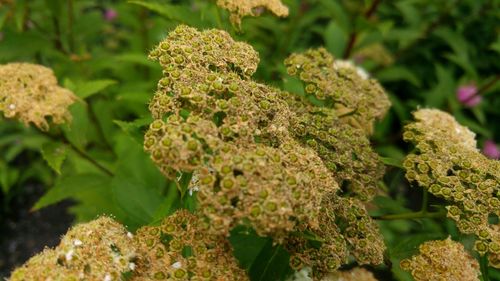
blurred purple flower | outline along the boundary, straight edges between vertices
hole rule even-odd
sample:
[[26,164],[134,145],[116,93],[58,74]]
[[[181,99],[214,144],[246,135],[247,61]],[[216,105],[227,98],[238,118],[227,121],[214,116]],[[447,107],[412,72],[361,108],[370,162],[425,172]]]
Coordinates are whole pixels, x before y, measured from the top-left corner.
[[469,85],[464,85],[460,86],[457,90],[457,98],[459,102],[468,107],[473,107],[480,103],[482,99],[481,95],[477,95],[478,91],[477,87],[475,85],[471,84]]
[[496,143],[492,140],[486,140],[484,144],[482,152],[488,157],[494,159],[500,159],[500,150]]
[[117,18],[118,16],[118,12],[116,10],[109,8],[111,9],[107,9],[104,11],[104,15],[103,15],[105,20],[110,22]]

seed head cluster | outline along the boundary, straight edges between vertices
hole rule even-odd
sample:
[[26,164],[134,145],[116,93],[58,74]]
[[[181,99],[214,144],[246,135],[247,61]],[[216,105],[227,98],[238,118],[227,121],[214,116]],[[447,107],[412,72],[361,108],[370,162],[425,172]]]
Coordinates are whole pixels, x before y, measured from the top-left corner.
[[416,281],[443,280],[479,281],[480,270],[478,262],[464,249],[463,245],[448,238],[447,240],[430,241],[423,243],[419,248],[419,254],[407,259],[401,261],[400,265],[403,270],[410,272]]
[[137,252],[133,238],[122,225],[107,217],[103,217],[88,223],[78,225],[69,230],[57,247],[53,249],[46,249],[41,253],[33,257],[24,265],[13,272],[10,278],[11,281],[44,280],[120,280],[121,276],[129,272],[133,272],[136,266]]
[[31,123],[43,130],[48,130],[49,126],[47,120],[50,118],[54,124],[60,124],[71,121],[71,116],[67,108],[76,101],[76,96],[70,91],[64,88],[58,86],[57,80],[52,70],[40,65],[25,63],[8,63],[10,64],[0,65],[0,111],[3,111],[5,117],[18,119],[27,125]]
[[158,226],[146,226],[138,230],[136,234],[136,240],[138,244],[138,253],[140,257],[137,270],[138,277],[134,279],[138,281],[157,280],[240,280],[249,280],[244,270],[239,267],[237,261],[231,253],[232,249],[226,237],[209,234],[207,222],[185,210],[181,210],[168,217]]
[[[381,263],[384,247],[376,225],[371,221],[360,199],[367,200],[373,196],[377,182],[383,174],[383,166],[376,155],[370,148],[366,132],[343,119],[333,107],[316,107],[306,99],[251,80],[259,61],[258,54],[247,44],[234,41],[226,32],[218,30],[199,31],[185,26],[179,26],[149,54],[151,58],[159,61],[163,69],[163,77],[158,84],[158,90],[151,102],[150,109],[155,119],[146,133],[144,146],[165,176],[174,180],[181,174],[192,173],[193,178],[188,189],[198,190],[199,214],[208,224],[208,233],[225,236],[237,225],[250,225],[259,235],[270,236],[278,243],[283,243],[294,257],[291,262],[295,269],[309,265],[320,274],[334,271],[347,261],[347,256],[352,255],[361,263]],[[317,236],[321,246],[313,247],[299,232],[307,232]],[[347,189],[341,197],[339,183]],[[380,112],[366,123],[382,117]],[[352,109],[357,110],[354,96]],[[361,91],[369,91],[364,88],[357,88]],[[364,100],[363,93],[357,95]],[[344,220],[341,226],[336,224]]]
[[459,230],[465,234],[474,234],[477,238],[475,249],[482,255],[489,253],[488,257],[491,266],[500,268],[500,226],[491,224],[488,219],[492,215],[500,216],[500,161],[489,159],[480,153],[476,147],[475,135],[465,127],[460,125],[452,116],[440,110],[422,109],[413,113],[416,121],[406,126],[403,138],[415,144],[415,153],[409,154],[403,164],[406,169],[406,177],[426,189],[431,193],[448,201],[447,216],[456,222]]
[[280,0],[217,0],[217,5],[222,8],[228,10],[230,14],[230,19],[233,24],[239,27],[241,23],[242,18],[246,16],[257,16],[263,12],[266,8],[268,10],[277,16],[282,17],[288,16],[289,11],[287,6],[283,5]]

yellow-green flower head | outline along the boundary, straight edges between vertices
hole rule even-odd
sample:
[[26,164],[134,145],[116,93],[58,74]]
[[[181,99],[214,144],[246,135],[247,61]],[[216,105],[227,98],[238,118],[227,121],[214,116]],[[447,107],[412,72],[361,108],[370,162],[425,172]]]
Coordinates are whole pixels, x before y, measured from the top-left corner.
[[222,8],[228,10],[230,13],[230,19],[233,24],[239,27],[241,23],[242,18],[246,16],[259,16],[265,8],[277,16],[282,17],[288,16],[289,11],[287,7],[279,0],[217,0],[217,5]]
[[447,240],[433,241],[428,241],[419,246],[419,254],[407,259],[401,261],[400,265],[403,270],[410,272],[416,281],[441,280],[479,281],[480,270],[478,262],[464,249],[463,245],[448,238]]
[[500,251],[500,234],[496,225],[491,225],[488,221],[489,215],[500,215],[500,199],[498,195],[500,191],[500,162],[487,158],[478,151],[473,133],[465,127],[456,122],[452,116],[439,110],[423,109],[414,113],[416,122],[410,124],[405,127],[404,139],[413,143],[416,147],[415,153],[409,154],[404,162],[407,180],[416,182],[435,196],[441,197],[448,201],[447,212],[448,217],[455,220],[460,231],[466,234],[475,234],[478,239],[474,248],[482,255],[489,252],[490,264],[496,267],[500,267],[500,262],[497,255]]
[[60,124],[71,121],[71,116],[67,108],[76,101],[76,96],[70,91],[64,88],[58,86],[57,80],[52,70],[46,67],[40,65],[25,63],[8,63],[10,64],[0,65],[0,109],[6,118],[16,118],[27,125],[31,123],[43,130],[50,128],[46,119],[50,118],[54,124]]
[[59,245],[53,249],[46,249],[41,253],[33,257],[25,264],[13,272],[10,281],[45,280],[121,280],[121,275],[128,272],[133,273],[136,268],[137,253],[133,237],[122,225],[107,217],[102,217],[93,221],[75,226],[64,235]]
[[249,280],[245,271],[238,266],[237,260],[233,257],[231,247],[226,237],[213,235],[208,232],[208,223],[185,210],[180,210],[168,217],[158,226],[146,226],[138,230],[135,239],[139,245],[138,278],[132,279],[138,281],[145,280],[214,280],[241,281]]

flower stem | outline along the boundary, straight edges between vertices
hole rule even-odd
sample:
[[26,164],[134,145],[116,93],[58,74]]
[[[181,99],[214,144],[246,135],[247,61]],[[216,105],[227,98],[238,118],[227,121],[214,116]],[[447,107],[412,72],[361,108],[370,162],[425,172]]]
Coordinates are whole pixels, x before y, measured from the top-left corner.
[[488,269],[488,262],[487,255],[485,255],[480,257],[480,264],[481,276],[483,281],[490,281]]
[[372,216],[373,219],[382,220],[394,220],[409,219],[430,218],[441,218],[445,217],[446,213],[444,212],[427,212],[420,211],[416,212],[411,212],[398,214],[386,215],[376,216]]
[[86,160],[92,164],[98,169],[109,176],[113,177],[115,175],[112,171],[105,167],[94,159],[88,154],[84,151],[76,146],[70,141],[66,137],[64,134],[61,134],[60,138],[59,138],[48,133],[44,131],[39,130],[41,133],[52,140],[57,141],[61,141],[65,144],[69,146],[72,150],[82,158]]

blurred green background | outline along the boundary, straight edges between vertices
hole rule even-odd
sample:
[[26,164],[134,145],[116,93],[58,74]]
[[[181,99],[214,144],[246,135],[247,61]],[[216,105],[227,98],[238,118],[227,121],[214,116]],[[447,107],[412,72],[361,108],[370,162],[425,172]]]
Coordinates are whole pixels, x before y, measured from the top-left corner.
[[[142,149],[142,133],[151,120],[147,105],[155,90],[161,71],[159,65],[147,59],[147,52],[177,25],[183,23],[199,28],[217,28],[226,30],[237,40],[245,41],[259,51],[261,60],[255,79],[294,92],[302,92],[302,84],[288,76],[282,62],[289,54],[324,45],[336,58],[352,60],[381,82],[389,94],[393,107],[383,121],[378,124],[372,141],[378,153],[397,164],[410,149],[401,139],[402,128],[411,117],[411,112],[420,107],[438,108],[450,113],[476,133],[479,145],[487,156],[494,158],[500,157],[500,65],[500,0],[284,0],[290,11],[288,18],[278,18],[266,13],[259,17],[244,19],[240,30],[229,23],[227,12],[217,8],[214,0],[138,1],[44,0],[0,0],[0,64],[11,62],[33,62],[53,68],[61,84],[75,92],[82,100],[72,107],[73,124],[42,133],[0,116],[0,251],[0,277],[7,276],[12,266],[20,263],[47,244],[57,243],[57,238],[72,220],[87,221],[102,213],[111,214],[133,229],[160,219],[182,205],[187,206],[194,204],[180,194],[156,169]],[[382,231],[388,245],[388,254],[393,265],[373,269],[381,280],[411,280],[398,266],[399,259],[408,257],[422,241],[450,236],[471,248],[471,238],[461,236],[449,220],[422,220],[381,222]],[[374,214],[394,213],[420,208],[421,190],[408,186],[402,170],[389,166],[384,186],[372,207]],[[37,223],[43,219],[56,238],[37,237]],[[30,236],[32,246],[22,248],[22,231],[35,232]],[[79,150],[113,173],[108,174],[83,157]],[[49,215],[40,215],[46,207],[58,203]],[[491,270],[491,280],[500,280],[500,272]],[[19,228],[24,219],[32,228]],[[440,205],[439,199],[431,198],[431,204]]]

